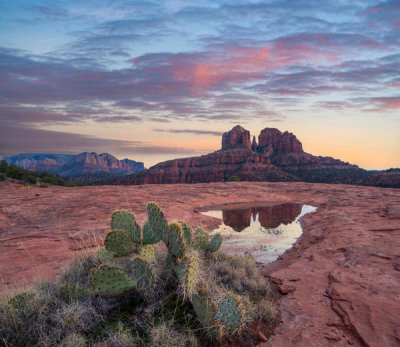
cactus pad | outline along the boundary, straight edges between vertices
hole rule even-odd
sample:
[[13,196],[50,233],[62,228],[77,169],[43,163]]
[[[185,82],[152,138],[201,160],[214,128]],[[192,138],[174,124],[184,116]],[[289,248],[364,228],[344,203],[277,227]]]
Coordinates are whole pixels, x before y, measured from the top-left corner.
[[209,234],[202,229],[203,228],[198,228],[194,234],[194,237],[200,236],[201,235],[207,238],[208,241],[209,237]]
[[168,252],[167,257],[165,263],[165,272],[168,274],[170,274],[173,270],[176,264],[174,257],[170,252]]
[[8,304],[9,305],[13,307],[13,308],[17,310],[21,309],[25,306],[26,306],[29,301],[30,300],[34,297],[34,293],[28,292],[22,292],[9,299]]
[[184,259],[176,266],[175,271],[177,275],[179,281],[182,285],[185,296],[191,297],[196,287],[198,281],[199,269],[199,258],[197,253],[195,253],[189,257]]
[[181,221],[179,221],[179,223],[183,231],[184,236],[186,241],[186,244],[190,245],[192,242],[192,233],[191,229],[185,222]]
[[143,225],[142,229],[143,233],[143,237],[142,242],[144,244],[154,244],[158,243],[161,239],[159,234],[152,229],[149,222],[147,220]]
[[208,238],[203,235],[199,234],[194,238],[192,245],[192,248],[197,250],[200,251],[204,252],[208,250],[209,243]]
[[60,288],[60,295],[63,300],[68,301],[84,300],[91,296],[91,291],[90,289],[78,286],[64,285],[64,286]]
[[136,288],[140,291],[145,291],[149,289],[154,283],[154,275],[151,267],[149,263],[144,258],[140,257],[135,257],[133,260],[133,270],[134,278],[136,281]]
[[191,300],[194,310],[196,314],[197,318],[203,327],[211,327],[215,325],[214,318],[217,309],[215,302],[210,299],[203,293],[199,293],[197,294],[193,294]]
[[143,258],[147,260],[149,262],[154,262],[156,259],[156,252],[155,248],[153,244],[144,244],[139,247],[139,255]]
[[241,303],[234,295],[229,293],[222,299],[218,306],[217,311],[214,318],[224,323],[225,325],[234,330],[239,328],[242,326],[244,319],[244,315]]
[[213,252],[217,251],[220,247],[222,243],[222,238],[220,234],[216,234],[211,240],[209,243],[207,250],[211,252]]
[[147,205],[148,219],[150,226],[154,233],[158,235],[159,239],[161,239],[167,246],[168,242],[168,224],[159,206],[154,202],[152,202]]
[[134,243],[139,243],[141,238],[141,231],[140,227],[136,224],[135,218],[133,214],[126,211],[116,211],[112,213],[110,225],[111,230],[121,230],[127,232],[131,238]]
[[174,222],[170,224],[169,229],[169,237],[168,248],[170,253],[175,256],[179,258],[183,257],[185,253],[185,240],[182,229],[179,223]]
[[127,232],[123,231],[112,231],[107,234],[104,243],[104,245],[107,250],[117,256],[124,256],[129,254],[133,251],[134,245],[130,237]]
[[107,265],[103,265],[98,269],[92,269],[89,279],[94,288],[94,293],[107,296],[111,296],[123,294],[135,288],[135,283],[121,270],[119,268],[111,267]]
[[99,263],[104,264],[112,264],[114,256],[113,253],[112,253],[107,250],[108,249],[102,248],[98,250],[97,255]]

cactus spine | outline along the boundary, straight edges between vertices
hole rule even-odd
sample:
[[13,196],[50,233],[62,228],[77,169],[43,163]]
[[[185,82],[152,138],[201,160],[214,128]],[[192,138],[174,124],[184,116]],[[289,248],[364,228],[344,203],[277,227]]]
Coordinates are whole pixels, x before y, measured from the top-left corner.
[[182,229],[179,223],[174,222],[170,224],[169,229],[169,237],[168,248],[170,253],[175,256],[179,258],[181,258],[184,256],[186,248],[185,244],[185,240]]
[[183,221],[179,221],[179,223],[182,229],[187,246],[188,244],[189,246],[192,242],[192,232],[190,227],[184,222]]
[[182,286],[184,295],[190,298],[195,290],[198,281],[199,271],[199,256],[194,251],[192,255],[184,259],[176,266],[175,271],[179,281]]

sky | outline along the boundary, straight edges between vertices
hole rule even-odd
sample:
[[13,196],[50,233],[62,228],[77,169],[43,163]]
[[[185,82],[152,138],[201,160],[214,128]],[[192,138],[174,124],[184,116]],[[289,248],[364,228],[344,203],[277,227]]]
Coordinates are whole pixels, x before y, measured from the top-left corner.
[[289,0],[249,1],[231,0],[111,1],[101,0],[35,1],[3,0],[0,4],[0,153],[6,155],[21,153],[52,153],[107,152],[117,157],[143,161],[147,167],[168,159],[205,154],[220,149],[222,133],[239,123],[257,137],[261,129],[271,127],[294,133],[303,144],[304,150],[315,155],[332,156],[368,169],[383,169],[400,166],[400,1],[348,0]]

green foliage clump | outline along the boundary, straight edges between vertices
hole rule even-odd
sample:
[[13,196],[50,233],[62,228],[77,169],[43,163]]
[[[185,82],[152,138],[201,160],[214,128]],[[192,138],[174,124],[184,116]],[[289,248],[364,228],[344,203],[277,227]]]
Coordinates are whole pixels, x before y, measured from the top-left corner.
[[13,164],[8,165],[7,161],[1,159],[0,164],[0,180],[4,180],[5,178],[9,178],[17,180],[27,184],[36,184],[41,187],[48,187],[48,185],[59,185],[64,186],[66,185],[65,181],[58,176],[45,172],[36,172],[23,169]]
[[240,178],[237,176],[233,175],[229,177],[228,180],[229,181],[240,181]]
[[[72,263],[68,270],[63,272],[56,283],[49,282],[5,300],[0,300],[0,335],[6,345],[82,346],[105,341],[112,345],[129,346],[136,345],[195,346],[213,343],[218,339],[229,338],[243,333],[251,322],[261,320],[271,323],[276,315],[269,288],[264,278],[257,271],[252,257],[236,257],[227,255],[219,251],[223,239],[217,234],[212,238],[203,230],[198,228],[193,235],[191,228],[183,222],[168,223],[158,205],[152,202],[148,207],[148,220],[141,228],[137,223],[133,214],[127,211],[113,213],[110,224],[111,229],[104,241],[105,248],[98,249],[96,256],[90,255]],[[164,242],[154,243],[155,238]]]

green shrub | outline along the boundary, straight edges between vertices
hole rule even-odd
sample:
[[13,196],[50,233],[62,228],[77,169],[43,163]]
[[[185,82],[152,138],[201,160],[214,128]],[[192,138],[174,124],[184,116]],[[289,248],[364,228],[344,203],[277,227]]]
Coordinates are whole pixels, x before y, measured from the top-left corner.
[[240,178],[238,176],[232,175],[234,176],[230,176],[228,180],[229,181],[240,181]]
[[0,173],[5,174],[6,174],[7,170],[8,164],[6,160],[1,160],[0,163]]

